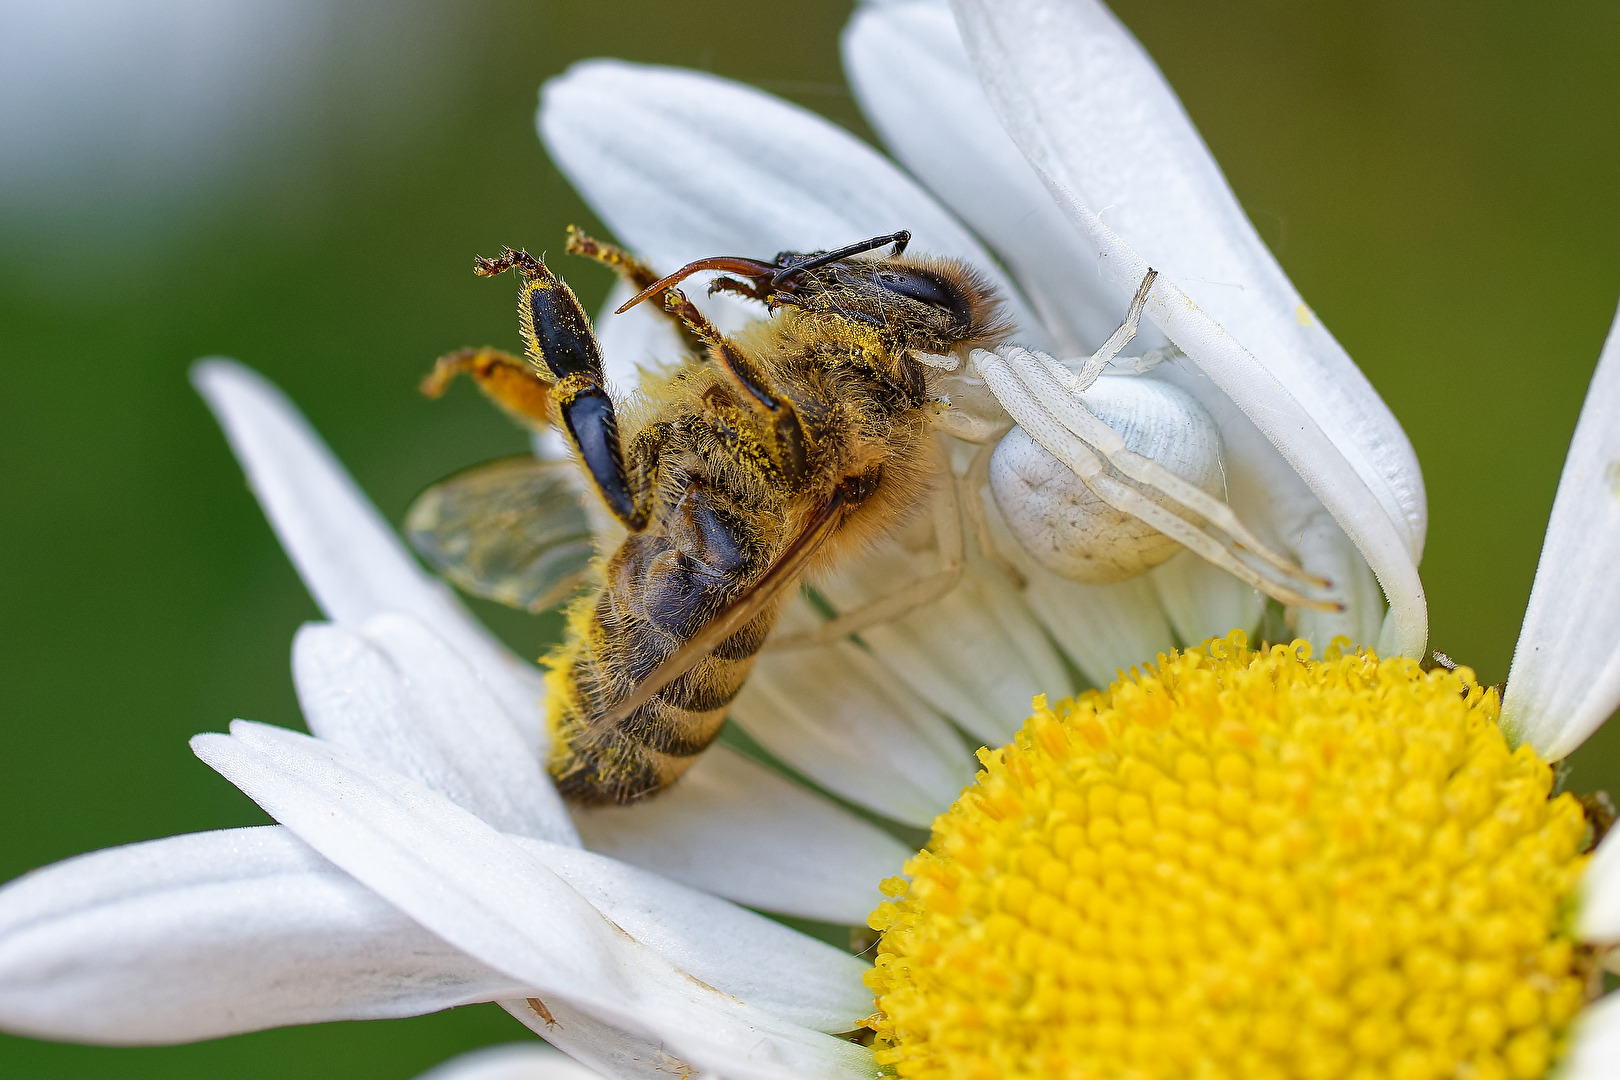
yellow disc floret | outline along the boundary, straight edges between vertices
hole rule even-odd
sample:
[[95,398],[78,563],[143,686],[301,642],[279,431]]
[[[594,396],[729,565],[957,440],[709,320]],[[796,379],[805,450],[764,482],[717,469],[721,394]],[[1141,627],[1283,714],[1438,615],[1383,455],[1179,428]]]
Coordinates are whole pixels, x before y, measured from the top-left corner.
[[1423,672],[1415,662],[1335,651],[1315,662],[1304,642],[1253,653],[1238,632],[1134,673],[1107,690],[1049,706],[1042,697],[1011,747],[981,751],[979,780],[935,824],[931,844],[883,887],[889,898],[869,920],[884,938],[867,982],[877,998],[875,1050],[888,1072],[926,1080],[1125,1077],[1346,1080],[1529,1080],[1546,1075],[1585,996],[1585,957],[1571,935],[1572,894],[1586,859],[1587,820],[1572,795],[1550,797],[1553,771],[1526,745],[1510,750],[1498,727],[1498,699],[1466,670]]

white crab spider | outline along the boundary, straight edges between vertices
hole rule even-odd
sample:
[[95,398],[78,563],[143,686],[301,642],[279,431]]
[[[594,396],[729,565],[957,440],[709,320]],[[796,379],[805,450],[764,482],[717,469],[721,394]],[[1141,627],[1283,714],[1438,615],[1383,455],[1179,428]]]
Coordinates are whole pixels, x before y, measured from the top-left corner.
[[[1033,559],[1064,578],[1090,583],[1124,580],[1165,562],[1183,547],[1286,605],[1338,611],[1343,606],[1326,594],[1330,582],[1304,571],[1253,534],[1224,502],[1218,427],[1191,396],[1166,382],[1102,373],[1135,336],[1156,272],[1149,271],[1136,292],[1124,323],[1076,372],[1047,354],[1014,345],[973,351],[964,367],[952,363],[939,387],[946,408],[935,422],[942,431],[981,446],[967,475],[969,516],[982,519],[978,492],[986,480],[1010,532]],[[981,547],[990,547],[989,530],[980,525]],[[1134,366],[1139,372],[1152,366],[1152,358]]]

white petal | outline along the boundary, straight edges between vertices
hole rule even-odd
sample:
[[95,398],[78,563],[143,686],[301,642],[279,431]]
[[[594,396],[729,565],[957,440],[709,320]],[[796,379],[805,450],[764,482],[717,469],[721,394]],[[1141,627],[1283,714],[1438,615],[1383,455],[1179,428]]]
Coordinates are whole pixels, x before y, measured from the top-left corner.
[[1290,546],[1304,566],[1332,581],[1335,594],[1345,602],[1345,610],[1341,612],[1324,612],[1301,609],[1297,613],[1296,634],[1309,640],[1319,649],[1338,637],[1347,637],[1352,643],[1377,644],[1379,652],[1389,652],[1391,643],[1381,640],[1383,613],[1378,583],[1344,531],[1325,509],[1317,508],[1312,516],[1300,527]]
[[1620,706],[1620,515],[1620,320],[1618,316],[1610,331],[1586,398],[1558,487],[1526,615],[1512,665],[1503,712],[1503,726],[1518,739],[1529,741],[1544,758],[1555,760],[1571,752]]
[[[1340,523],[1375,571],[1397,613],[1400,651],[1417,656],[1426,642],[1426,610],[1415,568],[1424,526],[1421,480],[1408,444],[1371,388],[1302,304],[1248,227],[1218,172],[1163,80],[1130,36],[1100,6],[1009,3],[990,11],[980,0],[963,0],[956,9],[968,48],[998,115],[1081,236],[1083,263],[1112,284],[1120,311],[1150,266],[1132,245],[1139,235],[1162,272],[1146,313],[1248,415]],[[1096,208],[1132,231],[1128,239],[1102,222]]]
[[842,37],[843,63],[861,109],[892,154],[993,247],[1013,272],[1050,330],[1057,348],[1065,355],[1088,353],[1115,329],[1123,312],[1090,263],[1075,256],[1076,240],[1073,230],[1039,178],[1003,130],[973,74],[948,6],[929,0],[905,0],[857,9]]
[[259,827],[180,836],[87,854],[28,874],[0,890],[0,1028],[41,1038],[124,1045],[186,1042],[294,1024],[407,1016],[526,992],[521,982],[479,963],[421,927],[280,827]]
[[[1038,619],[1001,572],[970,557],[958,583],[947,595],[898,619],[862,630],[860,637],[880,661],[915,694],[980,739],[994,746],[1008,742],[1028,715],[1032,696],[1043,693],[1061,696],[1069,692],[1070,678]],[[891,592],[896,584],[933,571],[933,555],[913,556],[897,543],[888,543],[818,584],[837,610],[846,611]]]
[[786,914],[859,925],[882,900],[876,887],[883,878],[896,874],[912,852],[883,832],[723,746],[712,746],[680,781],[654,798],[630,806],[575,809],[574,819],[588,847],[748,906]]
[[1584,941],[1602,943],[1620,943],[1620,831],[1612,831],[1599,845],[1583,875],[1576,931]]
[[575,1061],[556,1049],[538,1041],[488,1047],[460,1055],[418,1076],[416,1080],[601,1080],[602,1075]]
[[[895,680],[870,654],[846,641],[828,646],[761,655],[731,710],[731,717],[770,752],[833,793],[897,821],[926,828],[973,780],[972,758],[955,730]],[[779,626],[779,632],[796,628],[791,607]],[[805,618],[806,631],[815,623]]]
[[518,660],[473,619],[445,585],[423,571],[360,489],[294,407],[274,386],[257,374],[231,361],[203,360],[193,367],[193,381],[219,420],[274,530],[316,601],[333,621],[354,627],[384,610],[408,611],[430,627],[475,669],[533,746],[538,747],[543,736],[543,682],[537,669]]
[[[1157,366],[1150,377],[1170,382],[1193,394],[1221,427],[1227,501],[1238,516],[1272,546],[1292,553],[1305,569],[1328,578],[1347,609],[1342,613],[1320,614],[1296,609],[1299,636],[1308,638],[1320,653],[1336,634],[1345,634],[1357,645],[1376,645],[1381,653],[1396,653],[1393,642],[1381,639],[1384,601],[1363,560],[1315,494],[1255,424],[1191,361],[1183,357]],[[1174,601],[1166,597],[1184,641],[1195,642],[1198,628],[1222,625],[1236,611],[1248,611],[1241,598],[1208,583],[1207,591]],[[1236,627],[1253,628],[1253,621],[1232,623],[1218,632],[1223,634]]]
[[518,843],[587,899],[597,910],[641,943],[686,973],[736,998],[805,1027],[834,1033],[854,1030],[858,1020],[872,1011],[872,996],[860,980],[868,965],[847,953],[739,906],[608,856],[543,841],[523,839]]
[[1620,995],[1611,993],[1583,1010],[1577,1017],[1572,1027],[1569,1049],[1566,1057],[1558,1066],[1555,1075],[1562,1080],[1614,1080],[1620,1060]]
[[278,728],[236,722],[232,736],[202,735],[192,741],[197,753],[313,847],[446,941],[539,991],[535,996],[561,998],[612,1026],[660,1041],[697,1066],[742,1075],[785,1078],[870,1075],[870,1055],[860,1048],[781,1020],[693,980],[602,918],[588,902],[521,847],[444,798],[342,748]]
[[[1235,628],[1253,636],[1264,610],[1264,595],[1190,552],[1184,552],[1149,573],[1151,584],[1181,641],[1188,645],[1196,645],[1211,637],[1224,636]],[[1376,639],[1376,629],[1372,638],[1357,639],[1369,642]],[[1383,604],[1376,603],[1380,614]]]
[[770,259],[781,249],[820,250],[904,228],[913,232],[912,250],[964,259],[1002,284],[1012,314],[1033,344],[1045,337],[1004,274],[967,230],[898,168],[845,131],[807,111],[740,84],[701,73],[593,59],[546,84],[539,120],[541,135],[554,160],[619,239],[663,271],[697,258],[728,253]]
[[[984,497],[986,512],[998,551],[1017,567],[1027,583],[1020,596],[1053,634],[1058,643],[1093,687],[1108,687],[1120,673],[1176,646],[1175,637],[1149,578],[1143,577],[1112,584],[1088,585],[1063,579],[1037,563],[1013,537],[993,500]],[[1052,685],[1040,690],[1055,697],[1063,695],[1062,686]],[[1029,714],[1026,708],[1016,720],[1019,724]]]
[[572,1057],[604,1076],[619,1080],[669,1080],[673,1078],[696,1077],[697,1070],[672,1054],[660,1043],[614,1028],[558,999],[543,1001],[531,998],[500,1002],[506,1011],[539,1035]]
[[[1298,399],[1350,461],[1405,536],[1413,563],[1421,556],[1426,526],[1426,505],[1418,462],[1398,423],[1338,343],[1313,316],[1253,228],[1168,84],[1131,34],[1096,0],[1064,5],[1025,0],[996,5],[993,16],[984,0],[966,0],[956,7],[963,24],[996,36],[993,44],[976,35],[971,43],[981,75],[1007,90],[1009,77],[1022,83],[1026,108],[1018,125],[1034,122],[1061,175],[1121,240],[1170,277]],[[992,52],[1015,49],[1016,67],[987,68]],[[1028,154],[1023,136],[1036,133],[1009,124],[1010,132]]]
[[294,639],[293,672],[301,706],[312,733],[355,750],[436,791],[503,831],[578,845],[578,838],[562,802],[535,754],[481,680],[456,653],[411,616],[388,612],[367,620],[361,633],[325,624],[306,624]]
[[[1123,296],[1098,270],[1096,253],[1071,226],[1030,164],[1004,132],[971,69],[954,22],[945,6],[925,0],[903,0],[859,11],[844,35],[844,59],[864,111],[897,155],[997,247],[1061,338],[1091,348],[1113,331],[1124,309]],[[1263,476],[1268,498],[1237,508],[1242,519],[1258,531],[1274,533],[1311,570],[1337,577],[1342,564],[1335,557],[1318,566],[1309,561],[1327,551],[1320,544],[1299,552],[1290,542],[1321,506],[1301,479],[1222,392],[1201,375],[1191,384],[1171,376],[1170,380],[1193,392],[1220,422],[1226,443],[1257,443],[1266,460],[1258,471],[1251,455],[1228,453],[1228,482],[1244,471]],[[1216,628],[1254,627],[1262,600],[1253,591],[1209,568],[1185,559],[1154,577],[1167,583],[1159,592],[1184,642],[1200,641]],[[1383,598],[1375,596],[1338,617],[1304,619],[1305,633],[1320,646],[1352,627],[1373,627],[1370,633],[1350,634],[1359,644],[1377,642]],[[1359,596],[1363,570],[1353,568],[1345,590]],[[1152,348],[1158,332],[1146,327],[1137,345]],[[1031,601],[1045,619],[1047,604]],[[1416,502],[1421,510],[1421,478]]]

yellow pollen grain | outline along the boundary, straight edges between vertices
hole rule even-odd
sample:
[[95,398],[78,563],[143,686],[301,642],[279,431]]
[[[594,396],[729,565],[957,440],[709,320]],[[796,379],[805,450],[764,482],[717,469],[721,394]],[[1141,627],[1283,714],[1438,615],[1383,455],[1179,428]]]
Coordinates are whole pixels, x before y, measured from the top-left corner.
[[1254,652],[1236,631],[1096,692],[1049,706],[1043,697],[1011,746],[981,751],[979,780],[935,823],[931,844],[882,887],[887,899],[869,919],[884,938],[866,982],[877,998],[874,1049],[887,1074],[920,1080],[1342,1078],[1528,1080],[1544,1076],[1562,1054],[1570,1022],[1585,1001],[1583,955],[1572,936],[1572,895],[1585,864],[1586,819],[1572,795],[1551,797],[1552,771],[1528,746],[1510,749],[1498,728],[1498,699],[1466,670],[1422,672],[1415,662],[1333,650],[1317,661],[1304,641]]

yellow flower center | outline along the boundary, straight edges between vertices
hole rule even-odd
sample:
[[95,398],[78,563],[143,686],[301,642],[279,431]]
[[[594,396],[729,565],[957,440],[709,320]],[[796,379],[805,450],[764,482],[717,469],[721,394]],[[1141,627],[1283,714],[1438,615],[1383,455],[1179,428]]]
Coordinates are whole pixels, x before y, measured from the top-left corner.
[[870,924],[884,936],[868,981],[881,1011],[871,1019],[879,1063],[900,1076],[941,1080],[1133,1077],[1334,1080],[1540,1078],[1561,1054],[1569,1023],[1583,1005],[1590,958],[1572,938],[1573,892],[1586,861],[1587,823],[1578,801],[1567,793],[1550,799],[1553,771],[1526,745],[1510,750],[1498,727],[1498,699],[1466,670],[1422,672],[1416,662],[1334,651],[1314,662],[1304,641],[1253,653],[1236,631],[1096,692],[1049,707],[1042,697],[1011,747],[981,751],[979,780],[935,823],[931,844],[890,881]]

